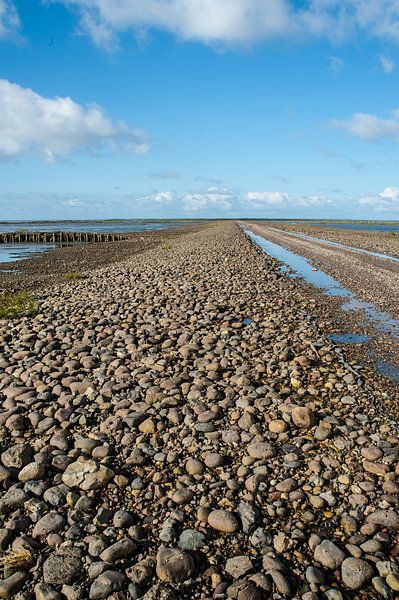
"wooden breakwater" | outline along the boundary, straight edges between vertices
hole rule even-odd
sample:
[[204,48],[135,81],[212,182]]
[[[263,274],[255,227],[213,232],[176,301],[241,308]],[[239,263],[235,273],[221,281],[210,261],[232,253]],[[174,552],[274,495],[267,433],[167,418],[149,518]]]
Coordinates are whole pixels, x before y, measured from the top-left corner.
[[21,243],[48,243],[67,244],[78,243],[101,242],[114,242],[128,239],[127,234],[84,232],[54,231],[49,232],[31,231],[18,231],[14,232],[0,232],[0,243],[8,244]]

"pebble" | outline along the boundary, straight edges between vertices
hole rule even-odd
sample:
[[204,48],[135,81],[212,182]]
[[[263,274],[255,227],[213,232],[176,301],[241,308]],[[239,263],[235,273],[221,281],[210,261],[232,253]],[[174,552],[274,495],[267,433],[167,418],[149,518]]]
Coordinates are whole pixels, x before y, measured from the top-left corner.
[[[299,283],[281,274],[277,263],[252,244],[234,223],[190,227],[191,233],[150,233],[108,248],[109,253],[126,253],[124,262],[109,262],[70,283],[49,283],[38,291],[39,309],[35,316],[0,323],[0,409],[1,441],[0,548],[4,562],[16,560],[16,572],[6,566],[0,589],[19,600],[65,600],[142,598],[146,600],[177,600],[184,597],[253,600],[271,597],[342,600],[344,587],[350,595],[364,596],[372,594],[391,599],[399,592],[396,535],[398,530],[399,450],[397,427],[382,404],[390,402],[364,371],[361,378],[354,375],[359,367],[347,363],[325,334],[328,328],[318,319],[315,302]],[[79,251],[83,261],[91,249],[82,244]]]
[[160,548],[157,554],[156,561],[156,575],[163,581],[169,583],[176,583],[183,582],[191,578],[194,574],[195,568],[194,561],[190,554],[182,550],[171,548]]
[[332,542],[328,540],[324,540],[314,549],[314,559],[324,567],[329,569],[334,570],[340,567],[345,558],[345,554],[337,545]]
[[371,564],[361,559],[349,557],[344,560],[341,566],[342,579],[345,586],[350,589],[355,590],[362,589],[365,585],[373,576],[374,570]]
[[224,533],[235,533],[239,529],[239,525],[237,520],[235,516],[231,513],[224,510],[214,510],[209,514],[208,519],[208,523],[212,528]]

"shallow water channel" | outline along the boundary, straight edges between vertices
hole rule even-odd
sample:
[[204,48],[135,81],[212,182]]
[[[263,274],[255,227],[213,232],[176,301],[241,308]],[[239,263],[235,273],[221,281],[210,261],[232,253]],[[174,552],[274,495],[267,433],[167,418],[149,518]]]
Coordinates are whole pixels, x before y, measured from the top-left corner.
[[[341,308],[346,311],[352,311],[362,315],[363,324],[369,325],[380,333],[387,334],[395,340],[399,340],[399,321],[392,318],[386,313],[370,303],[360,299],[350,290],[345,287],[336,279],[312,265],[306,258],[262,237],[243,227],[245,233],[270,256],[283,263],[280,270],[291,278],[302,278],[308,283],[322,290],[326,295],[343,298]],[[377,371],[395,381],[399,381],[399,369],[390,363],[381,360],[377,357],[371,356],[375,361]],[[335,334],[330,338],[336,343],[352,344],[353,343],[360,344],[369,342],[369,337],[365,335],[351,334]]]

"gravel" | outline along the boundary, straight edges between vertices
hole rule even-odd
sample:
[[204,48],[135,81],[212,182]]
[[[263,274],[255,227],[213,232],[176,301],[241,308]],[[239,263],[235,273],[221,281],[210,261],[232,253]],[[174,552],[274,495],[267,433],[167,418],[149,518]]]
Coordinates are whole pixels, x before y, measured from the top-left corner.
[[358,366],[349,364],[326,336],[313,302],[295,282],[280,274],[278,264],[255,247],[234,223],[221,223],[174,237],[170,245],[151,247],[129,259],[97,269],[71,285],[56,285],[40,291],[38,315],[0,323],[0,486],[0,541],[3,569],[0,585],[0,597],[22,600],[142,599],[147,600],[294,598],[304,600],[354,598],[394,598],[399,589],[398,548],[399,442],[397,424],[372,401],[373,385],[356,376]]

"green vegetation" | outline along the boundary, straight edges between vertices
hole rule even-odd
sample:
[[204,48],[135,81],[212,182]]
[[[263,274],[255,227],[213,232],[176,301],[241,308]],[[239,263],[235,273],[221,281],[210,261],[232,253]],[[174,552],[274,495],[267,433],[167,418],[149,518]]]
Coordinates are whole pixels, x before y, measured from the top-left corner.
[[173,244],[171,243],[166,243],[161,247],[164,249],[169,250],[173,248]]
[[35,299],[32,295],[25,292],[14,293],[12,292],[5,292],[0,295],[0,319],[14,319],[35,314],[37,311],[37,304]]
[[85,279],[85,276],[82,274],[75,272],[69,272],[71,273],[67,273],[64,275],[65,279],[70,280],[74,280]]

